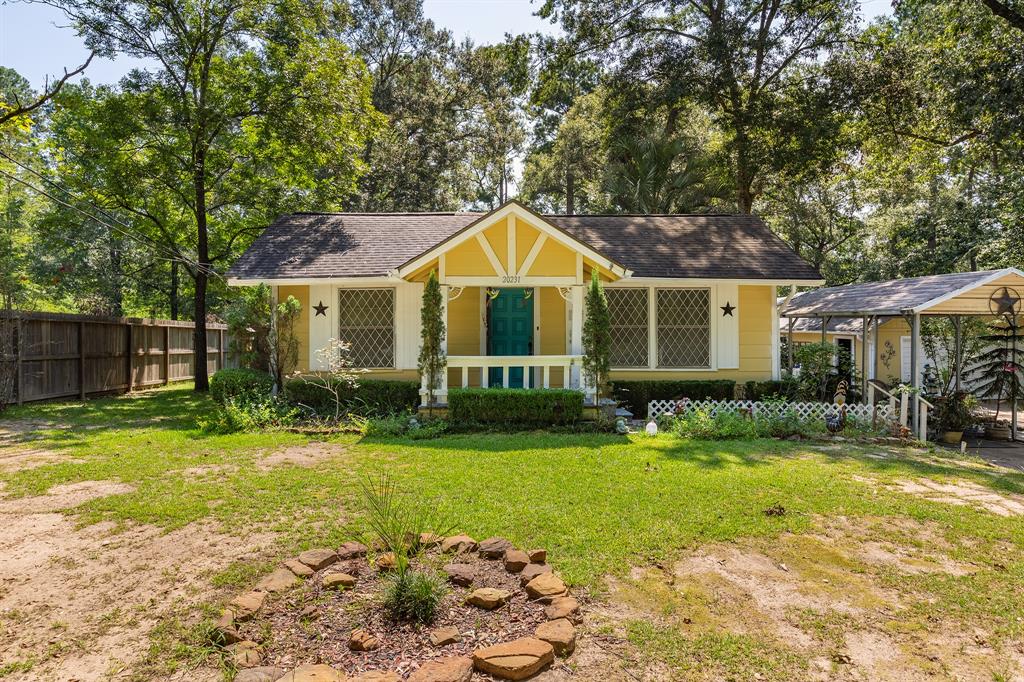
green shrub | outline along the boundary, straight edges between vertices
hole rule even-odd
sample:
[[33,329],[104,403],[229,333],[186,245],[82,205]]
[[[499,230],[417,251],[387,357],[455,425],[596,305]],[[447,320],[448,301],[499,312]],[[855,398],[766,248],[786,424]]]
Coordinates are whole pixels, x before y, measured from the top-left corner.
[[681,398],[689,398],[693,400],[730,400],[734,398],[736,382],[729,380],[648,380],[626,381],[612,381],[612,394],[615,400],[625,405],[638,419],[647,415],[648,403],[652,400],[663,400]]
[[[419,384],[414,381],[393,381],[366,379],[360,379],[354,387],[345,382],[339,381],[341,394],[347,410],[365,416],[384,416],[408,412],[415,409],[419,400]],[[285,389],[286,398],[291,404],[305,407],[320,415],[334,415],[334,395],[323,387],[296,377],[286,382]]]
[[217,371],[210,379],[210,396],[221,405],[226,405],[229,400],[239,398],[246,398],[269,397],[273,387],[273,379],[270,374],[258,370],[243,368],[230,368]]
[[453,424],[462,426],[471,425],[486,425],[504,427],[536,427],[574,424],[582,418],[583,406],[583,393],[568,389],[537,389],[467,388],[449,390],[448,395],[449,418]]
[[415,440],[435,438],[439,437],[447,431],[447,421],[440,419],[434,419],[422,421],[414,415],[407,413],[379,417],[361,418],[360,430],[364,436],[387,437],[405,437]]
[[437,574],[431,571],[408,570],[403,572],[397,572],[387,577],[383,595],[383,601],[386,611],[394,620],[427,624],[434,620],[438,606],[447,593],[447,583]]
[[780,397],[790,399],[796,398],[799,388],[799,382],[791,378],[787,379],[760,381],[748,381],[745,385],[746,393],[745,391],[746,399],[750,400],[759,401],[774,397]]
[[223,406],[218,408],[212,418],[208,420],[200,419],[199,425],[202,430],[209,433],[257,432],[288,426],[294,423],[298,416],[298,410],[289,406],[281,400],[268,396],[250,396],[242,395],[227,400]]

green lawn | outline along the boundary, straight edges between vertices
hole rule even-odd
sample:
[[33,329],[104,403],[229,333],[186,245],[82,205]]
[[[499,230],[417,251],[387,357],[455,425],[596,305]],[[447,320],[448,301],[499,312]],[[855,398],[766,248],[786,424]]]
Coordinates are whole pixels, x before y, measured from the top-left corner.
[[[823,519],[863,519],[879,539],[910,544],[927,553],[939,542],[951,556],[979,568],[969,576],[877,574],[878,582],[916,595],[913,616],[920,623],[953,615],[983,623],[992,633],[1011,638],[1024,636],[1019,594],[1024,586],[1024,519],[1001,517],[969,505],[943,504],[899,492],[886,485],[896,479],[970,480],[1002,493],[1024,494],[1024,476],[969,466],[926,453],[878,456],[879,449],[844,445],[827,448],[777,441],[691,442],[669,436],[566,434],[457,435],[430,441],[374,440],[345,435],[332,440],[348,447],[340,456],[313,466],[258,467],[259,459],[275,449],[308,443],[309,437],[288,433],[208,435],[195,428],[196,417],[211,408],[208,400],[178,386],[139,397],[110,398],[79,404],[46,404],[11,409],[0,420],[43,420],[50,425],[35,432],[30,446],[59,452],[67,458],[32,469],[1,474],[7,496],[38,495],[56,485],[93,479],[134,484],[134,492],[95,499],[71,511],[83,523],[105,520],[154,524],[171,530],[202,519],[216,521],[229,532],[255,527],[279,532],[282,555],[311,546],[336,543],[365,531],[357,489],[359,478],[385,470],[426,503],[439,505],[458,528],[478,538],[499,534],[524,547],[546,547],[556,567],[568,581],[599,596],[609,594],[609,577],[624,581],[631,567],[660,565],[709,542],[742,541],[772,552],[776,538],[811,535],[820,531]],[[763,645],[726,634],[705,633],[708,642],[681,634],[669,618],[662,628],[627,623],[624,639],[634,644],[634,656],[653,658],[678,671],[704,670],[693,661],[717,651],[724,669]],[[938,537],[909,539],[892,520],[905,520],[937,529]],[[243,583],[252,576],[243,566],[219,580]],[[780,653],[782,676],[804,669]],[[783,516],[768,516],[763,511],[777,503],[787,510]],[[790,560],[796,565],[812,551],[805,549]]]

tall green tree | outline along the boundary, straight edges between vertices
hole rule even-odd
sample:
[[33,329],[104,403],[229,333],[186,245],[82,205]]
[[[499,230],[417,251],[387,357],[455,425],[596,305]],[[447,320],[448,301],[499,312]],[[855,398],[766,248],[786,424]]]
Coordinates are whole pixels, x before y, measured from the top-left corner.
[[683,138],[667,139],[653,135],[618,142],[611,151],[611,162],[608,168],[605,188],[613,205],[620,211],[628,213],[695,213],[709,210],[717,199],[728,197],[728,186],[715,176],[715,170],[700,150],[687,145]]
[[[686,108],[687,99],[694,98],[707,108],[724,137],[722,148],[729,162],[737,208],[749,213],[763,191],[767,173],[786,163],[801,163],[812,157],[820,139],[833,133],[829,116],[802,111],[797,107],[829,101],[841,102],[842,91],[829,91],[830,83],[816,76],[833,54],[857,34],[857,3],[852,0],[697,0],[690,2],[632,0],[610,3],[599,0],[546,0],[539,14],[556,19],[581,53],[600,54],[617,72],[617,81],[625,91],[643,88],[658,95],[657,105],[665,110],[666,132],[670,137]],[[810,90],[814,98],[799,95]]]
[[[351,54],[335,29],[346,20],[345,6],[332,0],[303,1],[227,0],[52,0],[69,17],[90,48],[105,56],[125,55],[145,60],[155,66],[131,72],[115,89],[58,98],[57,154],[63,178],[80,191],[101,195],[104,203],[131,217],[133,229],[166,258],[178,261],[193,281],[193,315],[198,323],[206,320],[208,285],[221,265],[231,261],[272,215],[289,209],[335,206],[352,192],[362,167],[359,153],[381,122],[370,101],[370,82],[362,62]],[[196,324],[196,390],[207,390],[205,325]]]

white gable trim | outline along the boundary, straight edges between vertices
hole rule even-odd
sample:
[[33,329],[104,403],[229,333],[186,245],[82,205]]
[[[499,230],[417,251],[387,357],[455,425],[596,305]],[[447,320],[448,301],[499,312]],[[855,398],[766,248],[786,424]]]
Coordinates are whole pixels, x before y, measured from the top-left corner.
[[[632,271],[606,257],[562,230],[550,224],[540,216],[530,211],[517,202],[510,201],[474,222],[461,231],[398,268],[397,273],[400,277],[404,277],[418,270],[443,253],[469,240],[503,220],[507,220],[510,226],[514,217],[518,217],[529,223],[555,241],[589,259],[605,269],[622,278],[627,278],[632,275]],[[513,230],[510,229],[508,238],[510,251],[515,249]],[[515,254],[510,253],[512,267],[509,269],[514,270]]]
[[1008,275],[1016,275],[1024,277],[1024,272],[1016,268],[1011,267],[995,271],[986,277],[982,279],[936,298],[929,301],[907,311],[916,314],[925,311],[930,308],[950,300],[975,289],[989,284]]

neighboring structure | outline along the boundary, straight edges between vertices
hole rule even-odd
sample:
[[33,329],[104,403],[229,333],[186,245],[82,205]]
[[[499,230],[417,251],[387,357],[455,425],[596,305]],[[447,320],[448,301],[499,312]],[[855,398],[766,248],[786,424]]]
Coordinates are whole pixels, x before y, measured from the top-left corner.
[[[584,287],[595,270],[605,285],[613,321],[612,379],[728,378],[739,381],[778,378],[780,353],[776,288],[822,284],[822,278],[754,215],[651,216],[542,216],[513,200],[488,213],[350,214],[299,214],[284,216],[270,226],[228,272],[230,285],[269,284],[279,298],[292,295],[303,304],[300,322],[301,371],[317,371],[317,353],[332,337],[351,342],[354,361],[380,378],[415,379],[420,335],[420,306],[423,284],[430,271],[436,270],[446,296],[448,386],[572,387],[582,389],[580,371]],[[446,388],[437,392],[443,403]]]
[[956,387],[960,388],[963,361],[959,338],[960,321],[964,316],[990,318],[1000,315],[1021,315],[1022,308],[1021,296],[1024,292],[1024,272],[1013,267],[999,270],[945,274],[817,289],[794,295],[780,305],[781,313],[789,320],[814,317],[828,325],[834,320],[861,319],[861,329],[867,330],[868,346],[862,349],[861,367],[867,366],[869,371],[864,381],[874,377],[886,380],[885,371],[898,359],[900,381],[920,389],[922,382],[921,320],[923,316],[940,316],[950,318],[957,332],[952,365]]
[[[780,331],[783,339],[782,366],[785,371],[796,358],[791,359],[788,351],[792,348],[794,352],[802,345],[823,342],[832,343],[837,349],[849,352],[858,374],[864,377],[865,360],[863,331],[864,323],[863,318],[843,318],[837,317],[829,319],[824,339],[821,333],[823,318],[789,317],[783,314],[780,318]],[[910,382],[910,326],[904,318],[879,318],[877,332],[873,326],[867,340],[867,379],[878,379],[890,385]],[[785,299],[780,299],[780,308]],[[835,359],[838,365],[838,351]]]

